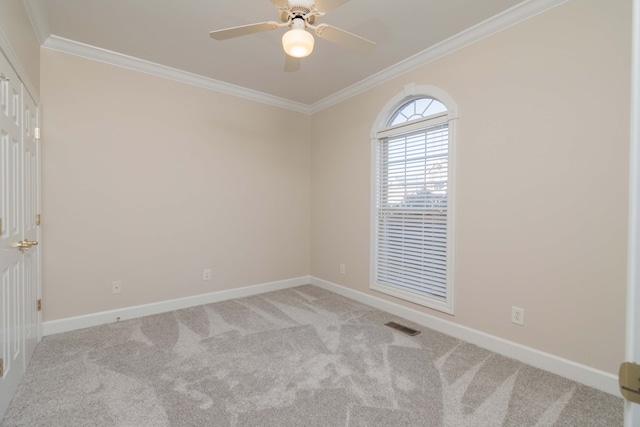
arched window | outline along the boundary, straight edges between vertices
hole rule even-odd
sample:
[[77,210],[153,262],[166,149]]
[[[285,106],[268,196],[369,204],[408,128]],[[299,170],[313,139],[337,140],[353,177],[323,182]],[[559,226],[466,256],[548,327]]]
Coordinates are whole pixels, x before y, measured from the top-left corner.
[[447,108],[438,100],[430,97],[420,97],[405,103],[396,111],[389,121],[388,126],[393,126],[405,123],[409,121],[418,120],[435,114],[447,112]]
[[371,137],[375,146],[372,245],[372,289],[436,309],[453,314],[453,155],[453,138],[457,109],[448,95],[435,87],[411,87],[389,102],[378,118]]

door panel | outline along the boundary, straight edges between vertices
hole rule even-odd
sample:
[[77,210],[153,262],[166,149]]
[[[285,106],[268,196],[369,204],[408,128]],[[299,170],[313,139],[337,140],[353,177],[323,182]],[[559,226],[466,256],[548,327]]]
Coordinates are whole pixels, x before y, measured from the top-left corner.
[[20,81],[5,58],[0,54],[0,213],[2,220],[2,231],[0,235],[0,274],[2,278],[2,288],[0,292],[0,357],[3,363],[3,375],[0,379],[0,416],[4,413],[23,374],[25,365],[23,331],[24,315],[24,297],[22,284],[23,264],[23,255],[14,245],[22,239],[22,174],[21,119],[22,113]]

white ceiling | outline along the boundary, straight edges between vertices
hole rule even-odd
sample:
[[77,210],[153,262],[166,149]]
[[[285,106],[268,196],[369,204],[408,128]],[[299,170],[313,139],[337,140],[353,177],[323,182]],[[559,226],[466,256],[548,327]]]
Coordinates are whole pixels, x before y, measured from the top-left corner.
[[[277,9],[267,0],[47,0],[40,3],[40,27],[47,27],[41,38],[66,39],[130,56],[306,105],[312,105],[435,45],[512,8],[537,1],[506,0],[352,0],[328,13],[319,20],[377,42],[376,49],[368,56],[355,53],[316,37],[316,47],[310,57],[303,59],[300,71],[288,74],[283,71],[284,55],[280,40],[284,29],[222,41],[212,40],[207,33],[212,30],[278,19]],[[322,0],[316,0],[320,10]]]

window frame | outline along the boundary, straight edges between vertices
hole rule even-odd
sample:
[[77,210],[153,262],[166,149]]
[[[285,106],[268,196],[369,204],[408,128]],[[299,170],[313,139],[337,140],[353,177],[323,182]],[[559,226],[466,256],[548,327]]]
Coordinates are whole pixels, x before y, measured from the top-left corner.
[[[370,138],[371,144],[371,172],[370,273],[370,289],[449,314],[454,315],[454,273],[455,213],[456,127],[458,116],[458,108],[452,98],[444,91],[434,86],[418,85],[406,85],[403,91],[387,102],[379,114],[372,129]],[[377,183],[379,171],[378,146],[381,140],[393,135],[400,135],[429,127],[440,123],[448,123],[448,146],[447,233],[446,295],[444,301],[438,299],[403,290],[399,288],[376,282],[378,255],[377,227],[378,217],[377,201],[378,193]],[[389,122],[399,110],[406,104],[420,98],[433,98],[442,103],[448,110],[444,113],[438,113],[419,119],[409,121],[399,125],[388,126]]]

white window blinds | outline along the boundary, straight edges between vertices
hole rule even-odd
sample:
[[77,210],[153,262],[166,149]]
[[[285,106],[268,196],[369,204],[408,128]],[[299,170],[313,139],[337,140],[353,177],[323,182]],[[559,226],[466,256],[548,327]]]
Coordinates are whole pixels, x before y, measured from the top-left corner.
[[449,159],[449,128],[447,122],[418,129],[411,125],[411,132],[381,137],[378,141],[376,197],[375,252],[375,283],[445,302],[447,297],[448,217]]

